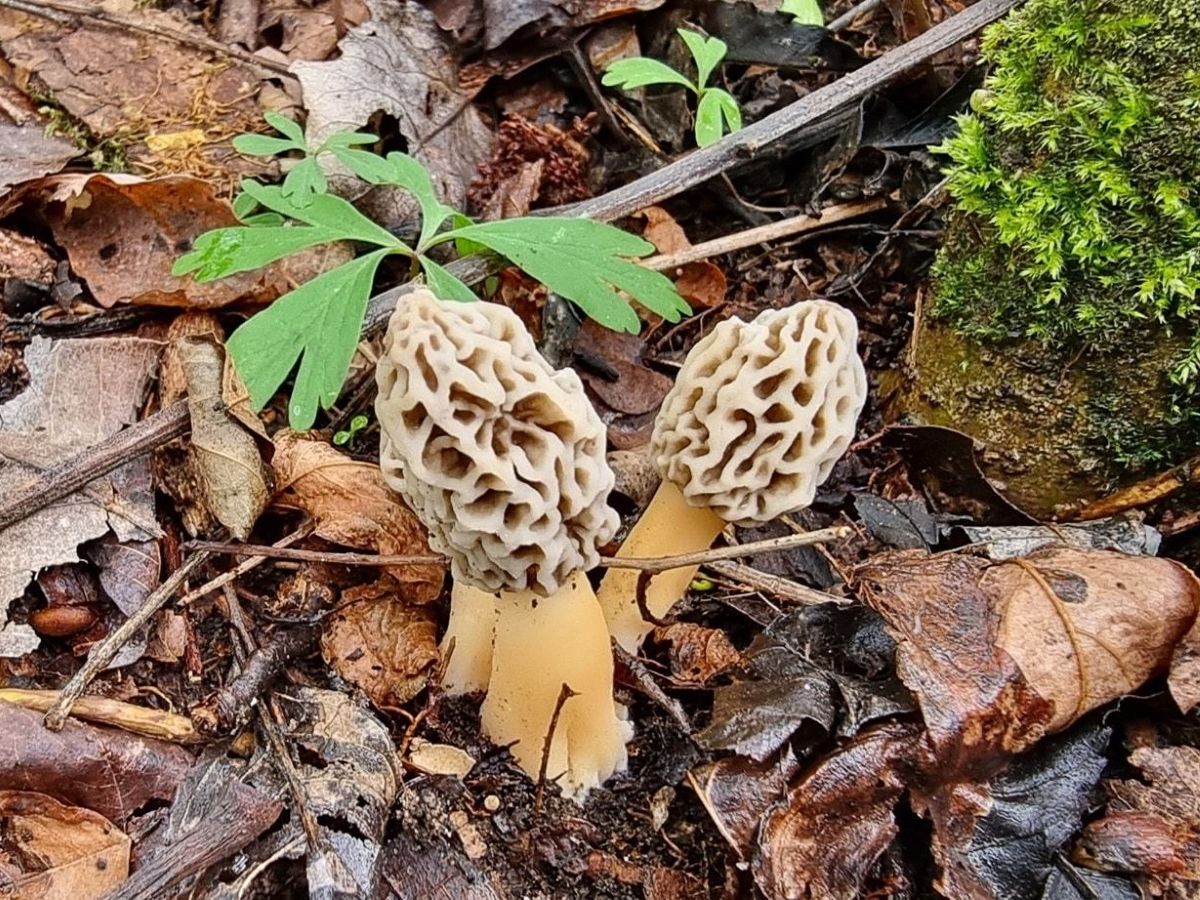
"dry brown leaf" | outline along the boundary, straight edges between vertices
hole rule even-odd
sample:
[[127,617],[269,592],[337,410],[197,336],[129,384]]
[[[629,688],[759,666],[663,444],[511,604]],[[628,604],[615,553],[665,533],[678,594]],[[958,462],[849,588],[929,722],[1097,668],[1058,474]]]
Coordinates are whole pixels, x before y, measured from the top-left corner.
[[102,816],[89,810],[65,805],[42,793],[0,790],[0,861],[0,894],[30,900],[64,898],[83,900],[103,896],[121,884],[129,875],[131,839]]
[[576,353],[596,361],[611,370],[610,377],[601,376],[592,369],[584,370],[581,376],[588,388],[611,410],[628,415],[638,415],[656,411],[673,383],[670,378],[643,365],[641,359],[645,349],[644,339],[637,335],[614,332],[589,319],[579,330],[575,344]]
[[[22,79],[34,74],[64,110],[85,124],[98,138],[115,140],[124,148],[130,163],[157,174],[188,172],[207,177],[222,176],[232,185],[238,177],[265,172],[264,160],[242,156],[232,149],[231,137],[260,125],[260,111],[257,97],[261,77],[255,69],[204,50],[143,32],[72,17],[62,22],[0,8],[0,49]],[[133,0],[110,0],[102,4],[106,12],[194,38],[208,37],[201,28],[186,21],[180,13],[136,4]],[[205,139],[200,146],[150,146],[149,140],[200,128]]]
[[43,726],[41,714],[0,700],[0,733],[6,737],[0,744],[0,783],[8,789],[46,793],[69,805],[87,807],[119,825],[151,799],[169,801],[192,761],[189,753],[170,743],[111,729],[95,727],[68,720],[61,732],[51,732]]
[[39,198],[56,240],[67,252],[73,271],[85,280],[96,302],[107,308],[119,303],[204,308],[217,308],[236,301],[268,301],[291,288],[291,280],[304,281],[330,266],[344,261],[350,251],[336,244],[331,254],[317,248],[268,267],[201,284],[191,279],[171,276],[171,267],[197,236],[208,230],[237,224],[229,205],[218,198],[211,183],[182,175],[149,180],[107,175],[63,175],[47,178],[27,190],[29,196]]
[[278,31],[278,49],[291,60],[320,61],[327,59],[336,49],[339,36],[339,19],[348,26],[360,25],[370,17],[365,5],[357,0],[320,0],[310,3],[299,0],[267,0],[262,5],[258,22],[260,32]]
[[414,738],[410,746],[407,761],[414,767],[427,774],[452,776],[462,779],[473,769],[478,761],[466,751],[452,745],[433,743],[420,738]]
[[1142,747],[1133,751],[1129,761],[1143,773],[1143,780],[1110,781],[1106,783],[1109,802],[1105,817],[1086,826],[1077,852],[1087,864],[1099,869],[1136,875],[1148,887],[1148,895],[1182,899],[1195,897],[1200,891],[1200,751],[1193,747],[1178,746],[1165,748]]
[[[157,361],[158,344],[134,338],[92,338],[54,342],[37,337],[25,351],[31,380],[26,391],[0,407],[0,495],[22,488],[40,471],[135,422]],[[122,539],[142,539],[158,533],[146,460],[136,460],[104,479],[95,480],[84,490],[52,504],[0,532],[0,615],[1,625],[8,602],[22,593],[36,571],[46,566],[78,561],[77,545],[105,534],[111,525]],[[38,644],[26,627],[11,626],[0,632],[0,654],[20,655]]]
[[86,554],[98,569],[100,585],[111,600],[128,617],[140,609],[151,592],[159,586],[161,571],[161,552],[157,541],[119,542],[113,534],[87,547]]
[[198,472],[207,510],[238,540],[246,540],[269,498],[266,470],[260,456],[255,438],[223,405],[225,395],[223,388],[227,365],[223,346],[205,337],[184,337],[177,344],[179,359],[188,387],[188,405],[191,422],[190,455]]
[[695,687],[703,687],[716,676],[737,665],[743,657],[733,645],[724,631],[691,623],[681,622],[657,628],[653,634],[656,641],[669,644],[670,648],[668,656],[672,675],[678,684]]
[[652,10],[662,5],[665,0],[483,0],[485,48],[494,49],[518,31],[527,27],[541,34],[553,29],[581,29],[595,22],[618,17],[632,12]]
[[768,897],[822,899],[863,897],[863,881],[898,832],[892,809],[905,789],[906,771],[916,750],[918,735],[916,728],[906,725],[887,725],[863,731],[852,742],[815,764],[788,794],[785,802],[763,822],[759,838],[759,854],[754,867],[755,880]]
[[650,206],[640,211],[638,215],[647,221],[641,236],[654,245],[657,252],[666,255],[680,252],[691,247],[691,242],[678,222],[664,208],[657,206]]
[[1168,680],[1168,687],[1173,698],[1182,712],[1188,713],[1200,705],[1200,615],[1198,615],[1191,628],[1179,643],[1172,658]]
[[1013,657],[1030,686],[1055,706],[1048,730],[1060,731],[1086,712],[1137,689],[1150,678],[1165,671],[1181,638],[1195,620],[1200,606],[1200,583],[1186,567],[1171,560],[1107,552],[1055,547],[988,567],[980,583],[991,595],[1003,598],[997,645]]
[[418,4],[366,0],[372,16],[368,22],[350,30],[340,43],[341,57],[330,62],[297,62],[291,67],[301,82],[307,111],[306,138],[317,144],[334,131],[361,130],[378,111],[394,116],[412,152],[426,166],[440,198],[458,209],[464,208],[467,187],[481,162],[489,157],[492,133],[460,87],[455,59],[431,12]]
[[711,261],[704,260],[690,263],[665,274],[674,278],[676,288],[681,295],[695,309],[710,309],[723,302],[727,291],[727,280],[722,270]]
[[36,122],[22,126],[0,120],[0,193],[22,182],[57,172],[80,152],[74,145],[60,138],[48,136],[43,125]]
[[[286,430],[275,435],[276,450],[272,462],[278,494],[275,500],[276,505],[303,510],[314,519],[318,536],[334,543],[388,555],[398,554],[424,556],[432,555],[424,528],[399,497],[387,487],[377,466],[352,460],[324,442],[308,439]],[[440,565],[400,565],[386,569],[402,584],[404,600],[426,602],[440,595],[445,570]]]
[[321,645],[325,659],[341,677],[357,687],[380,709],[393,709],[409,701],[426,686],[429,668],[439,659],[436,618],[429,606],[406,603],[396,595],[395,587],[376,583],[343,591],[340,610],[325,621]]

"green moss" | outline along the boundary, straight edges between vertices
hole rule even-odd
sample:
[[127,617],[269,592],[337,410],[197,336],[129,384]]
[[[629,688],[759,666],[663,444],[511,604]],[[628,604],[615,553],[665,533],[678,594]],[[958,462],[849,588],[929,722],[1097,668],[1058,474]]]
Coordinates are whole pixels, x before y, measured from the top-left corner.
[[[1131,400],[1128,378],[1091,378],[1078,402],[1079,421],[1088,423],[1078,447],[1118,470],[1169,465],[1194,451],[1200,437],[1200,291],[1200,69],[1200,0],[1031,0],[986,32],[982,52],[994,68],[957,135],[938,148],[950,157],[947,186],[958,207],[935,265],[930,316],[960,335],[995,349],[1032,342],[1065,372],[1095,358],[1135,373],[1148,391]],[[1170,353],[1133,353],[1134,345],[1170,347]]]
[[[1200,90],[1200,0],[1031,0],[987,32],[982,49],[995,69],[958,134],[939,148],[950,156],[948,187],[959,208],[975,216],[982,231],[977,254],[960,249],[943,254],[936,264],[937,298],[932,312],[965,334],[991,338],[1018,332],[1053,345],[1119,343],[1123,333],[1157,322],[1195,334],[1200,288]],[[1200,341],[1173,366],[1177,382],[1189,382],[1200,369]]]

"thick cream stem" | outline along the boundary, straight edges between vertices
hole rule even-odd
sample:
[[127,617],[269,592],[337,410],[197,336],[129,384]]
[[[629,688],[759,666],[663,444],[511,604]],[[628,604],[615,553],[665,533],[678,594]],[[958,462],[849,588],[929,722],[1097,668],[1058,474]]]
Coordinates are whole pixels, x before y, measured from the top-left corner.
[[564,683],[575,693],[562,706],[547,759],[546,778],[558,782],[565,795],[578,799],[627,764],[626,743],[633,733],[630,725],[620,717],[613,696],[613,659],[607,629],[594,592],[584,573],[578,573],[557,593],[548,599],[526,591],[502,592],[498,601],[490,685],[482,709],[483,732],[497,745],[508,745],[520,766],[534,779],[538,777],[553,714]]
[[487,691],[489,684],[492,662],[497,596],[456,580],[452,588],[449,624],[441,645],[442,655],[450,654],[443,680],[443,687],[449,695],[456,695]]
[[[669,556],[708,549],[727,523],[710,510],[688,505],[680,490],[665,478],[648,506],[617,553],[618,558]],[[654,626],[644,619],[637,601],[638,570],[610,568],[602,580],[597,595],[611,634],[626,651],[634,654]],[[646,590],[646,607],[654,617],[661,618],[684,596],[698,569],[694,566],[669,570],[653,575]]]

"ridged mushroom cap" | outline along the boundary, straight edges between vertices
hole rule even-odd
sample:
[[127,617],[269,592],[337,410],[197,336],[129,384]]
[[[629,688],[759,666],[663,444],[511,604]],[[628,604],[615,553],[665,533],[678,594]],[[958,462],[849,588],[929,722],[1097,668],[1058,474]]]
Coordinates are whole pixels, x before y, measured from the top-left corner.
[[605,459],[606,431],[574,370],[555,371],[537,350],[522,322],[510,309],[492,303],[442,302],[426,289],[403,296],[391,318],[376,371],[379,390],[375,408],[381,431],[380,459],[385,480],[402,495],[430,531],[430,545],[450,558],[454,577],[488,591],[530,589],[550,596],[576,571],[592,568],[598,560],[597,546],[613,536],[619,519],[606,501],[615,479]]
[[734,317],[719,324],[691,350],[656,419],[651,451],[664,477],[677,485],[690,505],[710,507],[728,522],[763,522],[812,503],[816,490],[851,443],[867,393],[866,373],[857,352],[857,323],[851,312],[829,301],[806,301],[784,309],[765,311],[748,323]]

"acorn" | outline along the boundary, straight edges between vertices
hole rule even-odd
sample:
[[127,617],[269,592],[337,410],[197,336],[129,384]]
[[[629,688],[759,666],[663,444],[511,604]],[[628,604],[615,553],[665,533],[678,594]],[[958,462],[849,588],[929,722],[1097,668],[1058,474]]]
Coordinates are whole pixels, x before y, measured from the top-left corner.
[[60,638],[74,636],[91,628],[99,619],[98,613],[89,606],[54,605],[33,611],[29,616],[29,625],[40,635],[44,637]]

